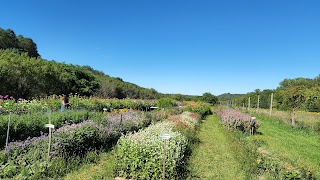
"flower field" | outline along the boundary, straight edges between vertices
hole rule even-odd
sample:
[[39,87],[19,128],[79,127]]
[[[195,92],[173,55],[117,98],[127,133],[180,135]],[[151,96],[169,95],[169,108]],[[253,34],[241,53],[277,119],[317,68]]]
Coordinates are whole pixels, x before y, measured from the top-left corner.
[[[110,148],[118,140],[122,133],[126,133],[129,131],[136,130],[148,126],[152,120],[146,116],[146,113],[129,111],[119,116],[109,117],[105,116],[97,120],[88,120],[75,124],[66,124],[53,132],[52,143],[51,148],[50,157],[47,156],[48,142],[48,135],[42,135],[37,137],[29,138],[23,141],[18,141],[9,143],[7,150],[1,153],[0,162],[1,165],[0,178],[10,178],[15,176],[22,177],[31,177],[35,179],[50,177],[58,177],[66,173],[69,168],[68,162],[78,158],[78,163],[82,162],[82,158],[86,156],[90,152],[94,150],[101,150]],[[66,170],[61,172],[61,168]]]
[[[199,118],[205,114],[198,115],[190,112],[185,112],[179,108],[172,108],[149,111],[149,108],[155,104],[151,101],[129,100],[104,100],[96,98],[83,98],[73,97],[69,100],[74,104],[71,109],[61,112],[59,110],[60,102],[60,98],[56,97],[29,101],[16,101],[11,97],[1,100],[0,129],[1,133],[0,140],[3,149],[0,153],[0,178],[36,179],[49,178],[59,178],[72,171],[84,163],[91,162],[95,162],[100,152],[112,149],[119,139],[119,144],[133,134],[150,133],[154,130],[160,133],[162,126],[162,130],[172,134],[172,142],[168,143],[173,151],[168,148],[168,155],[176,158],[172,161],[168,161],[168,165],[173,164],[174,169],[168,168],[171,173],[169,176],[179,176],[176,173],[177,168],[181,168],[184,162],[183,160],[188,146],[188,137],[182,134],[186,132],[178,132],[177,127],[182,124],[191,128],[195,128]],[[49,154],[48,155],[49,143],[48,128],[44,125],[50,123],[54,125],[55,129],[53,129]],[[6,137],[9,120],[10,120],[9,142],[8,146],[5,146]],[[195,112],[199,110],[199,106],[188,110]],[[144,130],[143,129],[151,124],[155,124]],[[201,113],[207,113],[209,107],[207,109]],[[107,107],[107,112],[101,110]],[[157,128],[152,130],[146,130],[153,128]],[[177,144],[178,149],[174,149]],[[56,109],[54,112],[50,109]],[[166,122],[162,121],[166,118]]]

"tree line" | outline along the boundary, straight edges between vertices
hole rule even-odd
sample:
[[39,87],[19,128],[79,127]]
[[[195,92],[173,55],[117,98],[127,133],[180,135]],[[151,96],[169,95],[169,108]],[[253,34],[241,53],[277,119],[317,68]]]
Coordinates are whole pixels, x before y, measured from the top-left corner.
[[45,96],[55,94],[59,95],[64,94],[78,94],[82,96],[95,96],[103,98],[114,98],[151,99],[168,98],[180,101],[190,100],[195,101],[203,101],[215,105],[218,101],[217,97],[209,93],[204,93],[203,96],[195,96],[179,94],[166,94],[160,93],[152,88],[144,88],[132,83],[123,81],[120,77],[112,77],[100,71],[94,69],[89,66],[83,66],[61,63],[51,60],[51,61],[41,58],[37,50],[37,46],[31,38],[26,38],[21,35],[16,36],[15,32],[10,29],[5,30],[0,27],[0,95],[9,95],[17,98],[31,99],[32,97]]
[[36,57],[40,56],[38,53],[36,42],[35,44],[32,39],[24,37],[21,35],[16,36],[15,32],[13,30],[9,29],[5,30],[1,28],[0,29],[0,49],[13,49],[18,52],[25,52],[31,57]]
[[248,100],[250,96],[250,107],[256,108],[258,104],[258,94],[259,96],[259,108],[269,108],[271,99],[270,98],[271,94],[274,93],[273,107],[282,110],[303,110],[313,112],[320,112],[320,75],[312,79],[310,78],[303,78],[285,79],[279,83],[279,87],[275,89],[268,89],[261,91],[259,88],[254,91],[225,101],[227,103],[239,106],[248,106]]

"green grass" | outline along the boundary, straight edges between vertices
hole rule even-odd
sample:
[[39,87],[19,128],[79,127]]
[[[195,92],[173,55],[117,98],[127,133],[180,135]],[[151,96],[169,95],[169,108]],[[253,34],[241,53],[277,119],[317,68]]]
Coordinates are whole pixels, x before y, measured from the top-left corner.
[[235,159],[234,152],[231,148],[230,138],[227,137],[228,135],[226,131],[219,123],[219,118],[215,115],[209,116],[202,122],[198,136],[200,142],[197,147],[195,147],[190,158],[188,168],[190,172],[190,175],[188,179],[244,179],[245,173],[241,169],[241,164]]
[[262,140],[267,143],[262,147],[269,151],[274,155],[284,160],[290,160],[296,164],[300,164],[305,165],[316,175],[316,177],[320,178],[320,134],[316,132],[311,130],[301,129],[297,129],[281,121],[275,119],[271,119],[267,116],[262,115],[258,115],[257,118],[261,123],[261,126],[259,130],[262,134],[255,137],[256,138]]
[[100,154],[100,159],[97,163],[91,164],[86,164],[84,165],[79,169],[78,170],[68,174],[62,179],[69,180],[81,180],[86,179],[84,180],[97,179],[114,179],[114,175],[115,159],[113,150],[108,152],[105,152]]

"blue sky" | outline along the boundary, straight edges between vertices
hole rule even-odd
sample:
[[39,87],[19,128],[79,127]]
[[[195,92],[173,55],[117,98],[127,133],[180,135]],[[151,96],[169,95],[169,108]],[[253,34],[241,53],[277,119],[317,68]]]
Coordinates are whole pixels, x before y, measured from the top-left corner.
[[314,78],[320,74],[320,1],[312,0],[210,0],[94,0],[87,1],[63,0],[48,1],[36,0],[29,1],[18,1],[2,3],[0,14],[0,27],[4,29],[13,29],[17,35],[21,34],[32,39],[37,43],[39,52],[44,59],[81,65],[88,65],[113,77],[119,77],[126,81],[148,88],[154,88],[161,93],[178,93],[194,95],[200,95],[207,92],[217,95],[224,93],[245,93],[258,89],[275,89],[283,79],[301,77]]

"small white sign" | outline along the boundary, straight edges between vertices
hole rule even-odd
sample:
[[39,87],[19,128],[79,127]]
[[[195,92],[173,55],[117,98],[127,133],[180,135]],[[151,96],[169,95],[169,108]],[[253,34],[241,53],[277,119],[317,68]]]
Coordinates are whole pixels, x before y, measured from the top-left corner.
[[45,124],[45,128],[46,127],[54,129],[54,125],[52,124]]
[[169,134],[161,134],[160,136],[163,140],[167,140],[171,138],[171,135]]
[[252,117],[253,120],[256,120],[256,117]]

